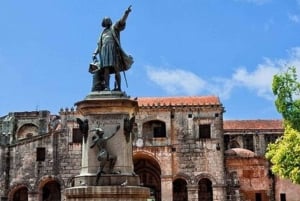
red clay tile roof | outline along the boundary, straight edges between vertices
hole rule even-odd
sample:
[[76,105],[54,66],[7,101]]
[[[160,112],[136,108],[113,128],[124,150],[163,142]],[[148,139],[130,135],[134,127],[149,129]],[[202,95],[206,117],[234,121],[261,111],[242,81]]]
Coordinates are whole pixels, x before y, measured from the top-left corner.
[[159,106],[168,105],[166,106],[173,105],[171,106],[180,105],[192,106],[195,105],[221,105],[219,98],[215,96],[186,96],[182,97],[140,97],[138,98],[138,102],[139,106]]
[[259,130],[266,129],[266,130],[268,129],[272,130],[283,129],[283,121],[281,120],[226,120],[223,122],[224,126],[223,125],[224,130],[250,130],[261,129]]

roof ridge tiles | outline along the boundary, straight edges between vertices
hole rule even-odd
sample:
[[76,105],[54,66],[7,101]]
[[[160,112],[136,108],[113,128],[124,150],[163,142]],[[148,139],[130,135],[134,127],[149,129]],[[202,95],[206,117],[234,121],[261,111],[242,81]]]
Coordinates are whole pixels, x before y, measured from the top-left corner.
[[147,104],[151,104],[160,106],[162,105],[166,105],[173,106],[171,105],[177,106],[190,105],[188,106],[201,105],[221,105],[221,104],[218,97],[216,96],[181,96],[183,97],[177,96],[173,96],[175,97],[139,97],[138,102],[140,106],[143,106]]

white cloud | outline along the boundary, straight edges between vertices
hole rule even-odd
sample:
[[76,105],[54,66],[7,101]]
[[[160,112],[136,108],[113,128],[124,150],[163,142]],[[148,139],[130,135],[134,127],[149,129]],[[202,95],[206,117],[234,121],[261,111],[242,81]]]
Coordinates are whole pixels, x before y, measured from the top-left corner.
[[225,78],[214,78],[211,82],[210,84],[207,84],[206,89],[209,93],[216,95],[222,98],[222,99],[226,99],[230,98],[231,92],[235,86],[235,82],[231,79]]
[[267,58],[265,59],[264,63],[258,65],[256,69],[252,72],[248,72],[245,68],[241,68],[237,69],[235,73],[233,74],[232,79],[240,86],[248,88],[248,89],[256,91],[257,95],[264,98],[272,100],[273,99],[272,86],[272,80],[274,75],[284,70],[288,67],[293,66],[297,68],[297,72],[300,73],[300,47],[296,47],[287,52],[289,53],[289,58],[285,59],[272,60]]
[[206,83],[199,77],[193,73],[179,69],[174,69],[156,68],[148,66],[147,68],[147,72],[149,79],[161,87],[166,91],[171,94],[183,94],[192,95],[196,94],[203,89]]
[[297,68],[297,71],[300,76],[300,47],[295,47],[288,51],[288,52],[290,56],[290,57],[287,61],[283,60],[283,63],[286,62],[285,66],[293,66]]
[[257,66],[253,71],[249,71],[246,67],[237,68],[235,72],[231,76],[226,78],[218,77],[210,80],[204,79],[193,73],[185,70],[168,68],[148,66],[147,69],[147,74],[150,80],[159,86],[168,93],[174,95],[196,95],[200,93],[207,93],[216,95],[224,99],[230,98],[231,92],[236,88],[244,88],[255,92],[258,96],[272,101],[274,98],[271,87],[273,76],[291,66],[296,66],[300,78],[300,47],[295,47],[288,51],[288,58],[284,59],[275,59],[265,58],[263,63],[257,65]]
[[272,90],[271,86],[272,80],[274,75],[279,72],[279,69],[275,67],[272,65],[268,65],[269,61],[265,64],[260,64],[255,71],[251,72],[249,72],[244,68],[240,68],[236,70],[232,77],[235,82],[239,85],[256,91],[258,96],[264,97],[264,98],[268,99],[272,99]]
[[205,93],[217,95],[223,99],[228,99],[234,86],[234,84],[232,80],[224,78],[215,78],[212,80],[205,80],[195,74],[191,72],[180,69],[176,69],[148,66],[147,69],[147,74],[150,80],[159,86],[169,94],[174,95],[183,95],[181,94],[190,95],[197,95],[200,93]]

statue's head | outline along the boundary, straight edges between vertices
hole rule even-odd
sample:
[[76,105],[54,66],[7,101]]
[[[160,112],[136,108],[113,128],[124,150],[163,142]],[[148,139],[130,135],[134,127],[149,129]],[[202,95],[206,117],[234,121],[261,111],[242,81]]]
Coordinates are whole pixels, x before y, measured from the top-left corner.
[[108,17],[104,17],[102,21],[102,27],[108,28],[109,27],[112,25],[112,20]]
[[94,129],[96,130],[96,134],[101,137],[104,135],[104,130],[103,129],[99,127],[99,128]]

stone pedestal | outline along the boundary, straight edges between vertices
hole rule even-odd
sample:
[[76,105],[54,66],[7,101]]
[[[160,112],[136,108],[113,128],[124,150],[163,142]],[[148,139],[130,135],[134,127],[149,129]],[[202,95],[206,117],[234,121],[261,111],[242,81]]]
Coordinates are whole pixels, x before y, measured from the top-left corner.
[[84,187],[75,187],[69,188],[65,190],[65,195],[68,201],[95,201],[99,200],[104,201],[146,201],[149,196],[149,189],[147,188],[135,186],[88,186]]
[[[101,177],[97,185],[102,186],[109,185],[107,186],[115,185],[119,186],[123,185],[134,186],[138,186],[140,185],[140,181],[139,176],[135,175],[126,175],[119,173],[121,174],[105,174],[101,175]],[[75,178],[75,186],[79,186],[94,185],[96,184],[96,174],[92,174],[90,175],[79,175],[76,177]]]
[[[68,201],[92,201],[100,199],[109,201],[114,200],[130,200],[145,201],[150,195],[150,190],[140,186],[139,176],[135,175],[132,157],[132,133],[128,131],[129,123],[134,117],[138,109],[138,105],[137,101],[131,99],[121,92],[105,91],[103,92],[92,92],[82,101],[76,103],[78,113],[80,114],[82,120],[88,120],[89,129],[87,138],[83,139],[82,148],[82,165],[80,175],[75,176],[75,187],[69,188],[65,190],[65,195]],[[97,146],[90,148],[96,134],[96,130],[100,128],[104,131],[104,138],[109,138],[106,143],[106,148],[109,154],[116,157],[116,161],[113,170],[109,169],[109,164],[106,165],[97,184],[96,181],[97,173],[101,164],[97,158],[99,151]],[[115,174],[110,174],[112,172]]]

